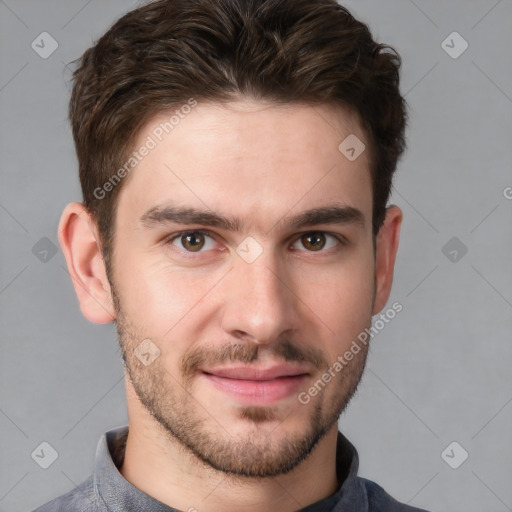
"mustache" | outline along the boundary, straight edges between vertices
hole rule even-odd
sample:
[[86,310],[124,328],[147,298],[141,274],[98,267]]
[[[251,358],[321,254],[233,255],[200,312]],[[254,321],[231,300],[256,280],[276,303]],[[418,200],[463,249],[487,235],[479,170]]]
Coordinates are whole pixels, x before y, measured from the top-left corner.
[[287,362],[309,363],[319,370],[329,367],[328,363],[321,350],[314,347],[300,347],[288,340],[274,344],[270,347],[255,344],[251,342],[242,343],[228,344],[212,349],[204,347],[198,347],[190,351],[184,358],[181,365],[181,371],[183,376],[187,378],[192,376],[202,366],[213,366],[220,365],[226,362],[232,362],[251,363],[257,361],[259,355],[263,350],[271,355],[276,356],[275,359]]

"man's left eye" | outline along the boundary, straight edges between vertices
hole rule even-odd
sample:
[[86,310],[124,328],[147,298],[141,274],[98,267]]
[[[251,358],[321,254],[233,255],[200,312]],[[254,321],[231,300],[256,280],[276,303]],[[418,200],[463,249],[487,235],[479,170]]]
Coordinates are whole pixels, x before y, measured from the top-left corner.
[[[329,249],[337,246],[338,245],[342,245],[342,241],[337,237],[333,235],[324,232],[318,231],[314,231],[316,232],[305,233],[298,238],[295,244],[299,242],[309,251],[315,252],[316,251],[320,251],[324,249]],[[327,241],[330,237],[331,242]]]

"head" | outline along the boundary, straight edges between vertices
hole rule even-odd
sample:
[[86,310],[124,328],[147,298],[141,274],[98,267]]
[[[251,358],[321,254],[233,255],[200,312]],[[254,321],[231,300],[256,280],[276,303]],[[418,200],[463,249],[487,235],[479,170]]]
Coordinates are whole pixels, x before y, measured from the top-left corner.
[[[66,207],[58,232],[84,316],[95,323],[115,322],[130,385],[159,428],[209,466],[230,474],[265,477],[287,472],[300,464],[333,426],[354,393],[365,366],[367,345],[305,405],[296,397],[319,379],[370,324],[372,316],[384,308],[390,292],[401,218],[400,209],[387,206],[394,171],[405,146],[406,104],[399,91],[400,58],[392,48],[374,41],[368,28],[334,0],[159,0],[126,14],[79,60],[69,107],[79,166],[83,202]],[[286,396],[262,401],[232,395],[208,377],[208,370],[235,365],[272,366],[287,362],[303,371]]]

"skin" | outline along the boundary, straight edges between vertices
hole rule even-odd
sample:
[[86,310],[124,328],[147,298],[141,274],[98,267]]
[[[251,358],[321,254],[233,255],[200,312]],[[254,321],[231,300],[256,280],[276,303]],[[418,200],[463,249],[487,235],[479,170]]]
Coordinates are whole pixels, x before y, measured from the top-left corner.
[[[245,98],[225,105],[200,102],[137,166],[121,185],[111,283],[107,278],[96,225],[81,203],[70,203],[63,212],[59,228],[60,241],[84,316],[94,323],[116,322],[125,364],[129,433],[121,474],[143,492],[179,510],[219,511],[294,511],[325,498],[338,489],[335,455],[339,416],[354,393],[363,371],[368,349],[363,349],[308,404],[301,404],[296,396],[317,381],[385,306],[390,294],[402,215],[399,207],[390,206],[373,248],[372,232],[372,193],[368,149],[352,163],[337,148],[350,133],[365,141],[358,118],[340,106],[295,104],[278,106]],[[270,405],[246,406],[208,382],[199,370],[206,364],[215,366],[251,363],[269,366],[286,361],[305,365],[309,373],[298,391]],[[170,223],[145,227],[139,218],[151,208],[172,203],[207,210],[240,219],[240,232],[204,225]],[[335,204],[353,207],[362,213],[363,221],[334,224],[317,224],[296,230],[285,222],[306,210]],[[133,352],[147,338],[160,350],[160,355],[146,367]],[[254,238],[263,252],[250,264],[235,251],[248,236]],[[139,148],[158,125],[170,115],[155,116],[139,132],[134,148]],[[208,236],[193,239],[192,246],[177,233],[201,229],[210,231]]]

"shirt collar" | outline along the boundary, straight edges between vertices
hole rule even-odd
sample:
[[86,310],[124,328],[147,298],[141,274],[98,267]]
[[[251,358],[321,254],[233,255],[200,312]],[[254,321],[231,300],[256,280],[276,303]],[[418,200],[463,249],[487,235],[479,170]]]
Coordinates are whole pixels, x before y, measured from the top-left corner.
[[[123,426],[111,430],[103,434],[98,444],[96,454],[94,476],[94,492],[110,512],[138,512],[142,510],[149,512],[176,512],[176,510],[147,495],[135,487],[122,476],[118,469],[122,464],[128,431],[128,426]],[[357,450],[342,433],[338,432],[337,442],[336,463],[338,481],[344,481],[335,493],[318,502],[301,509],[301,512],[323,512],[327,510],[334,512],[366,512],[368,508],[367,494],[361,479],[357,477],[359,462]]]
[[94,477],[94,492],[105,505],[109,512],[139,512],[143,510],[147,512],[174,512],[174,509],[149,496],[138,489],[125,479],[119,471],[118,467],[122,464],[128,431],[128,426],[122,426],[106,432],[99,441],[96,454]]

